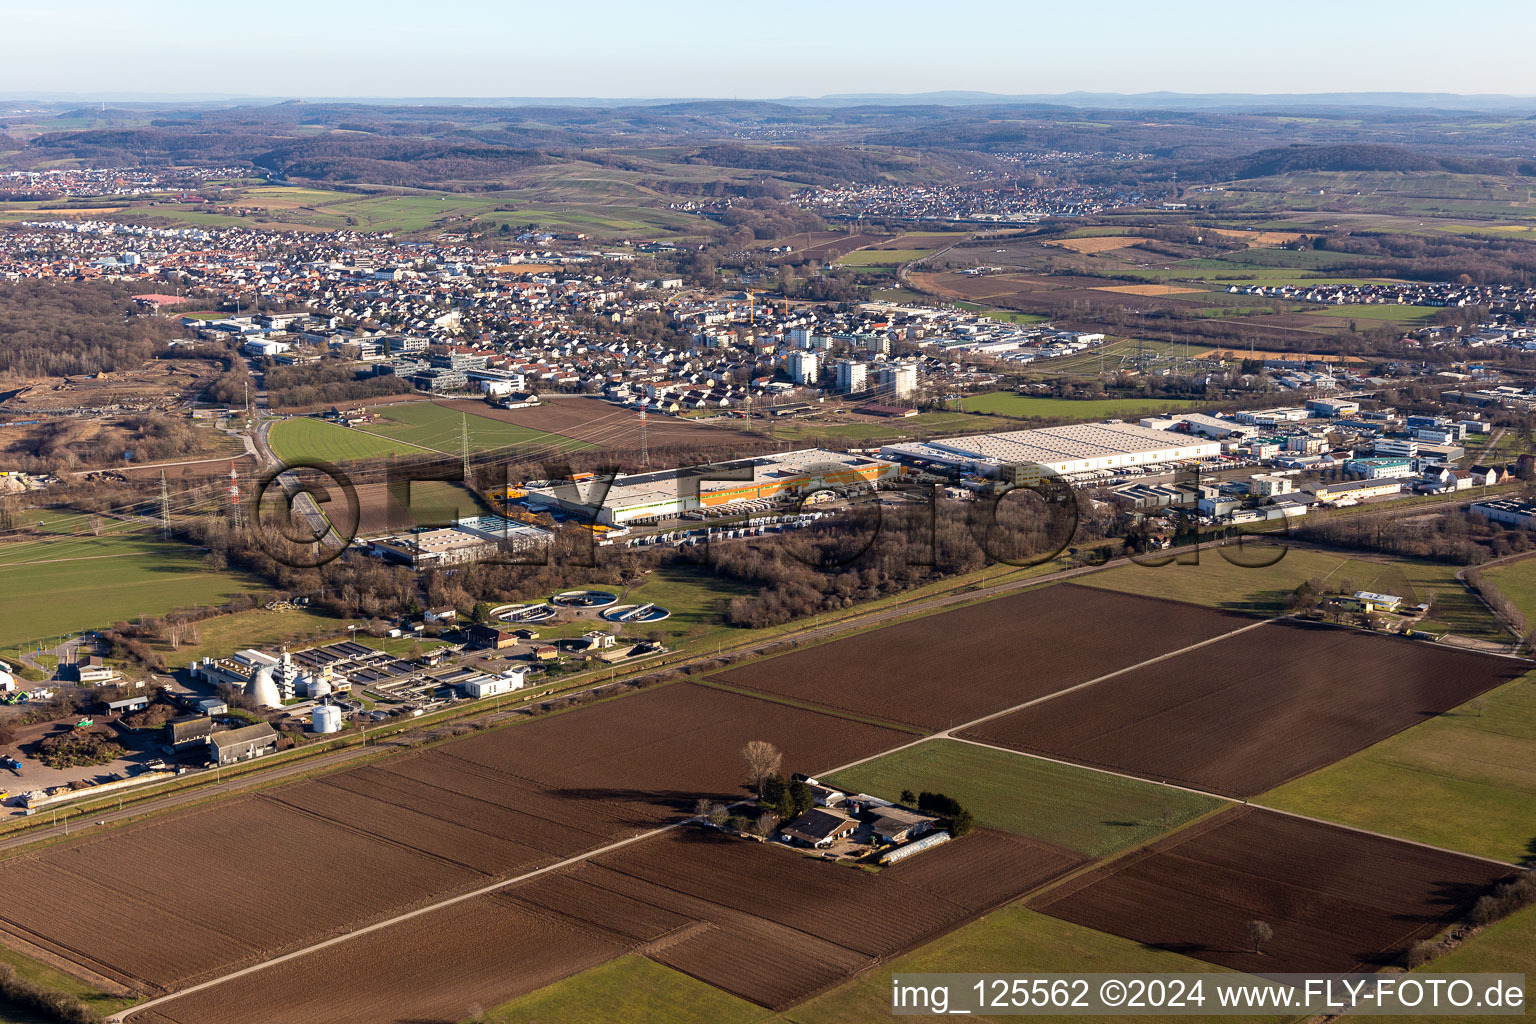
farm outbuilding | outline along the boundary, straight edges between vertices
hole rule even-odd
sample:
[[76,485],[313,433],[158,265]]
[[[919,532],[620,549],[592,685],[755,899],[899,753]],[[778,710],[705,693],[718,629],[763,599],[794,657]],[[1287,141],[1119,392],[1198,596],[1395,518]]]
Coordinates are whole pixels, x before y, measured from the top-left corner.
[[251,759],[275,752],[277,745],[277,733],[269,724],[259,723],[240,728],[213,732],[209,740],[213,760],[220,765],[229,764]]

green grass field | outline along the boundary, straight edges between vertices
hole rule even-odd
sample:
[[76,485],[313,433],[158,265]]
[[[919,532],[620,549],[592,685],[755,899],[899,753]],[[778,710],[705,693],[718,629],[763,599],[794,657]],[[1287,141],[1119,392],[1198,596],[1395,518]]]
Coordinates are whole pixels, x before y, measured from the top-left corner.
[[1076,583],[1265,616],[1283,613],[1285,598],[1304,581],[1321,580],[1327,588],[1346,584],[1350,590],[1373,590],[1438,603],[1435,618],[1422,622],[1420,628],[1432,632],[1451,632],[1483,639],[1508,640],[1508,636],[1478,600],[1454,578],[1456,566],[1404,559],[1363,559],[1310,548],[1292,547],[1272,566],[1257,569],[1232,564],[1214,549],[1202,550],[1198,565],[1172,564],[1156,568],[1132,564],[1081,577]]
[[577,450],[591,445],[563,435],[521,426],[423,401],[378,407],[375,411],[380,418],[362,429],[371,433],[444,452],[457,453],[460,449],[461,433],[466,427],[471,450],[477,452],[513,447],[529,446],[548,449],[552,452]]
[[772,1018],[773,1012],[638,955],[621,957],[545,987],[487,1012],[480,1020],[487,1024],[585,1024],[598,1019],[629,1024],[752,1024]]
[[295,417],[275,423],[270,430],[270,444],[278,458],[291,463],[306,457],[335,463],[358,459],[378,458],[390,455],[431,454],[421,446],[377,436],[313,417]]
[[[1041,972],[1104,972],[1225,973],[1211,964],[1038,914],[1014,903],[929,944],[867,972],[850,983],[787,1011],[777,1020],[787,1024],[862,1024],[891,1017],[891,977],[893,973],[928,972],[955,973],[1036,971]],[[1084,1016],[1041,1018],[1123,1024],[1129,1018]],[[1168,1016],[1161,1021],[1187,1021],[1199,1019]],[[1252,1020],[1261,1018],[1222,1017],[1225,1021]],[[1014,1020],[1007,1017],[978,1017],[973,1019]]]
[[142,615],[159,615],[178,607],[221,604],[236,596],[259,589],[259,583],[234,573],[207,571],[199,550],[172,542],[162,542],[145,527],[134,532],[106,532],[99,536],[56,533],[47,538],[0,545],[0,593],[5,593],[7,614],[0,623],[0,650],[14,650],[18,643],[89,629],[110,627],[114,622],[135,619]]
[[[63,993],[79,1000],[92,1011],[104,1017],[136,1003],[137,999],[111,996],[97,990],[72,976],[6,948],[0,947],[0,962],[10,965],[20,977],[57,992]],[[34,1014],[0,998],[0,1024],[49,1024],[57,1018]]]
[[861,249],[850,252],[839,258],[836,262],[838,266],[892,266],[913,261],[937,250],[909,248],[910,249]]
[[903,789],[946,793],[971,810],[979,824],[1049,842],[1096,858],[1153,840],[1166,831],[1225,804],[1215,799],[953,740],[934,740],[896,752],[831,776],[827,783],[847,792],[864,792],[895,801]]
[[254,609],[204,620],[196,624],[198,639],[194,642],[185,642],[174,651],[162,641],[150,645],[163,653],[171,667],[188,664],[205,656],[222,657],[242,648],[285,645],[296,649],[314,641],[346,636],[345,621],[306,609],[288,609],[273,611]]
[[1437,308],[1426,306],[1391,304],[1379,305],[1352,305],[1328,307],[1315,311],[1315,315],[1373,323],[1383,321],[1418,324],[1428,322],[1438,312]]
[[1189,400],[1132,399],[1080,400],[1025,396],[1010,392],[993,392],[964,398],[961,405],[968,411],[987,413],[1023,418],[1040,418],[1090,420],[1150,415],[1196,407],[1201,403]]
[[[1430,975],[1453,973],[1510,973],[1536,975],[1536,908],[1528,908],[1489,926],[1443,957],[1421,967],[1416,973]],[[1508,1016],[1482,1015],[1457,1016],[1453,1019],[1460,1024],[1497,1024],[1511,1020]],[[1425,1017],[1378,1016],[1377,1020],[1406,1024],[1425,1021]]]
[[1256,802],[1515,863],[1536,859],[1536,685],[1528,675],[1444,715],[1437,716],[1339,762],[1263,795]]
[[[672,567],[653,571],[639,584],[620,592],[620,600],[625,603],[656,603],[672,612],[669,618],[650,626],[636,627],[636,632],[643,636],[654,629],[662,632],[666,645],[674,647],[685,640],[701,646],[717,639],[723,640],[736,631],[724,622],[724,606],[731,598],[751,593],[752,589],[716,577],[705,570],[692,570],[686,567]],[[605,585],[597,585],[604,589],[616,589]]]
[[1484,570],[1484,578],[1512,601],[1529,622],[1536,623],[1536,557],[1531,557]]

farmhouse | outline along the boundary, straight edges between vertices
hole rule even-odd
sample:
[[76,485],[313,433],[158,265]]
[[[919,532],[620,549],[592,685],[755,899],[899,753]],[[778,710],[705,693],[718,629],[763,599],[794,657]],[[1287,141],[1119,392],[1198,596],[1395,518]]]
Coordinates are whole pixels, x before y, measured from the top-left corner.
[[808,811],[793,820],[781,830],[781,836],[788,841],[813,848],[824,848],[837,840],[853,833],[858,828],[858,821],[832,810],[817,808]]
[[1336,603],[1345,609],[1368,613],[1380,611],[1387,612],[1396,612],[1401,608],[1403,600],[1400,596],[1358,590],[1354,595],[1339,598]]

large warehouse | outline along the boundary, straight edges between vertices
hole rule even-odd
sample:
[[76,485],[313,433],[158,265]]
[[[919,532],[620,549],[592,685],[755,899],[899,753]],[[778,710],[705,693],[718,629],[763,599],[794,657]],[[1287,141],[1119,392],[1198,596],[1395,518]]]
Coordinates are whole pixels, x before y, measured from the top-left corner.
[[1061,476],[1138,466],[1158,466],[1219,456],[1221,447],[1218,441],[1120,422],[1089,423],[916,442],[896,443],[882,447],[880,457],[914,467],[933,466],[991,477],[1009,477],[1020,484],[1036,483],[1042,475],[1052,474]]
[[855,488],[872,486],[895,477],[899,468],[882,460],[819,449],[809,449],[720,463],[702,469],[708,479],[689,478],[692,471],[672,470],[618,476],[604,493],[604,483],[591,477],[527,489],[526,500],[535,508],[560,509],[587,517],[596,512],[596,523],[613,527],[635,519],[676,515],[697,510],[722,509],[789,494],[800,494],[828,487]]

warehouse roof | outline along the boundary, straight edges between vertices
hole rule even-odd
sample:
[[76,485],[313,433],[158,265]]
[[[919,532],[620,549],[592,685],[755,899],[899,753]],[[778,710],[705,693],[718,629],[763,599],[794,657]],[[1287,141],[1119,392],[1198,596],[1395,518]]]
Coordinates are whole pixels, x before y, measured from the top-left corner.
[[1075,424],[1057,427],[1003,432],[937,440],[888,445],[883,450],[919,458],[952,458],[956,456],[981,462],[1000,464],[1034,463],[1043,465],[1093,459],[1116,455],[1143,453],[1211,444],[1204,439],[1122,422]]

